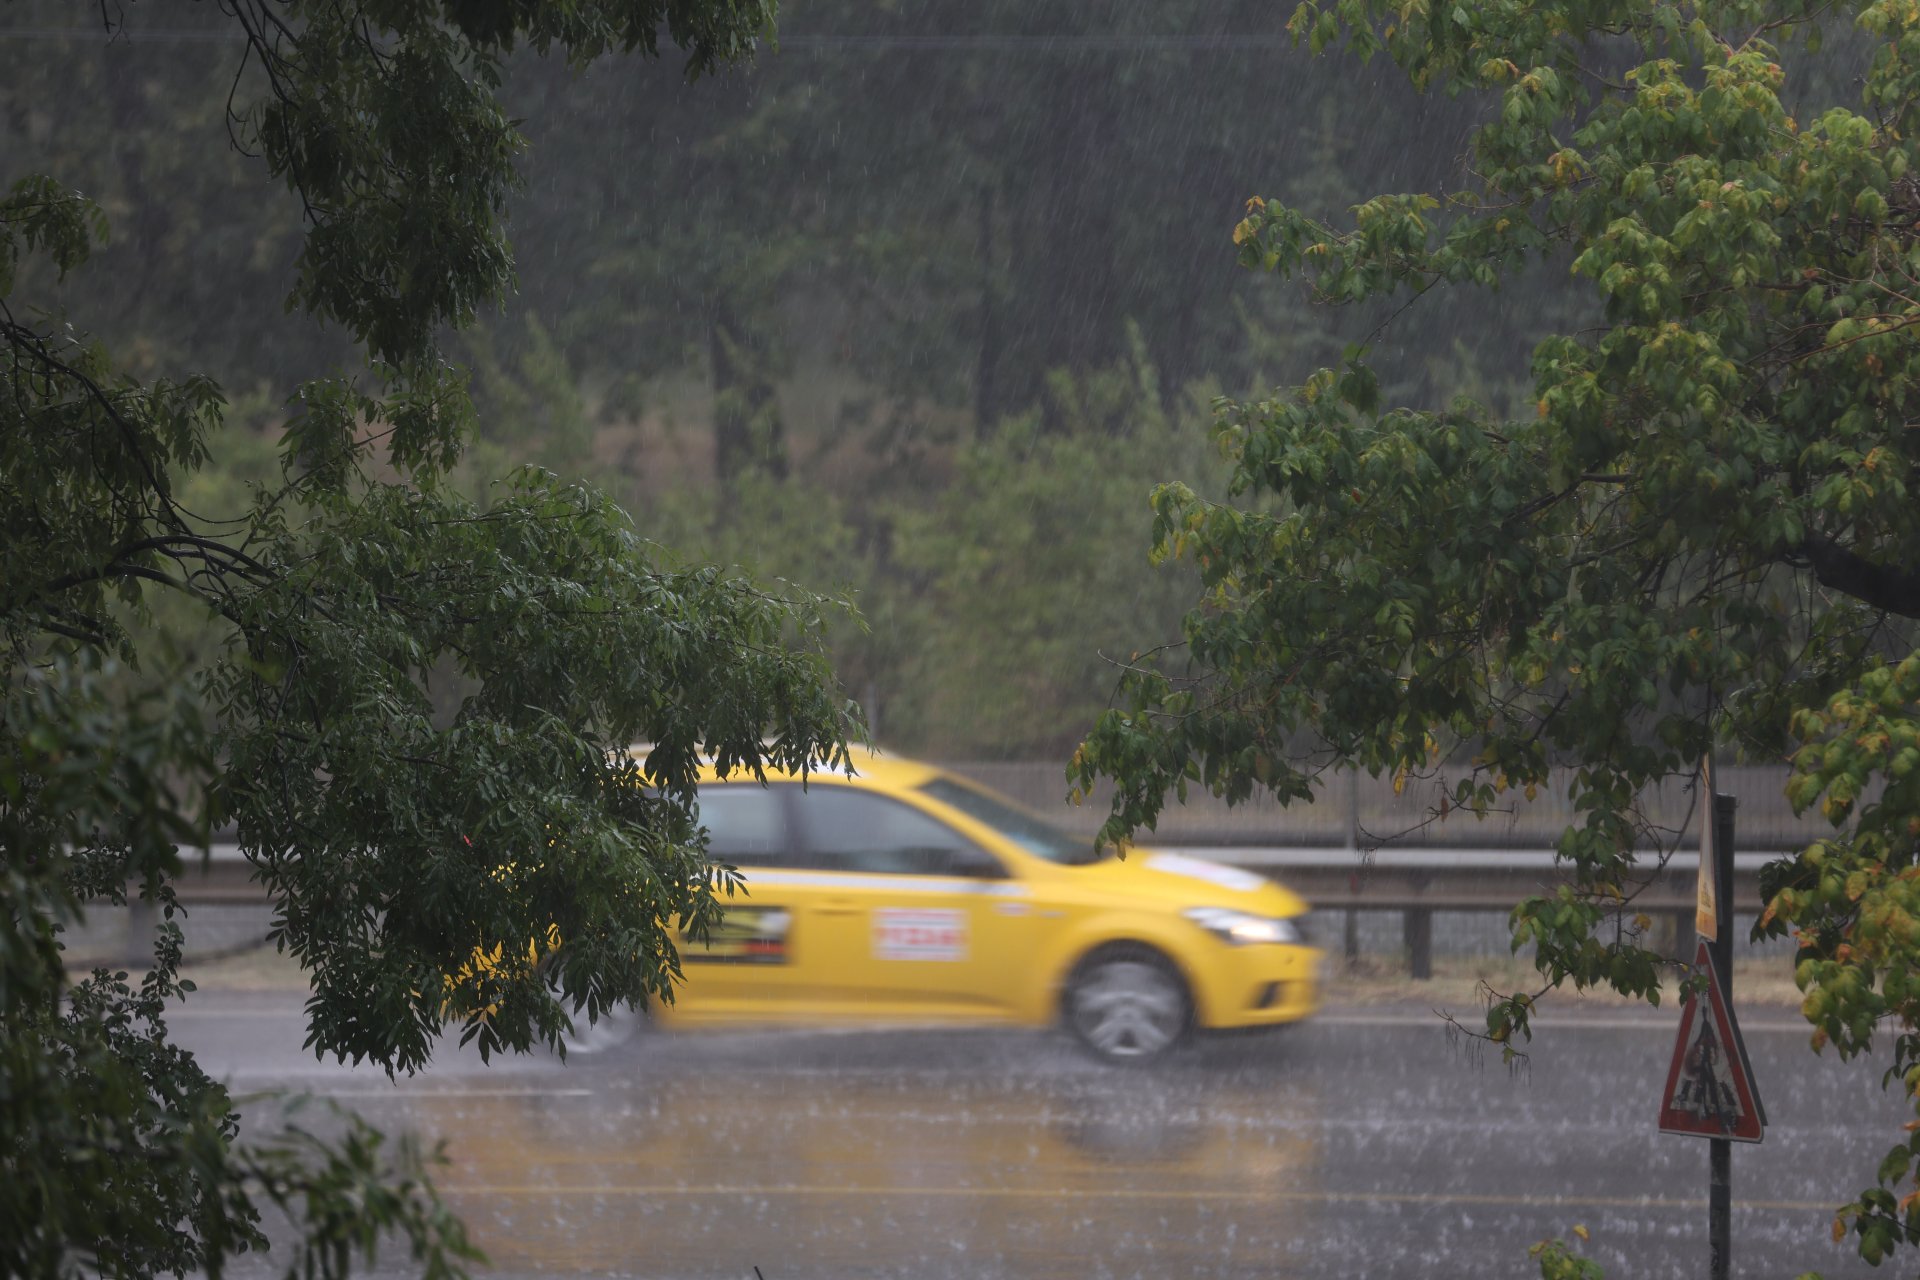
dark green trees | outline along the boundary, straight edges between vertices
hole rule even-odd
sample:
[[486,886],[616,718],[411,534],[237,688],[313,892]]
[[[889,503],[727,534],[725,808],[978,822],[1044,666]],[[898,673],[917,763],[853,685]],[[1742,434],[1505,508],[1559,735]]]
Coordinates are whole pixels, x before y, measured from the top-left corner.
[[[170,883],[186,847],[228,822],[275,899],[277,939],[313,973],[310,1042],[315,1051],[412,1071],[449,1029],[489,1051],[556,1043],[568,1020],[668,995],[677,967],[669,924],[710,920],[718,884],[691,823],[692,776],[702,753],[749,772],[767,762],[801,769],[837,756],[854,724],[817,647],[818,601],[768,592],[719,571],[672,567],[603,496],[525,471],[476,505],[444,482],[472,430],[464,376],[440,355],[442,335],[503,295],[512,270],[501,216],[522,141],[497,99],[504,58],[520,45],[582,61],[610,51],[653,53],[669,37],[697,74],[747,55],[772,19],[770,5],[657,2],[392,6],[243,3],[228,6],[235,139],[286,187],[299,227],[289,304],[346,332],[363,365],[302,383],[282,442],[278,473],[239,504],[198,510],[182,496],[222,447],[223,392],[206,375],[136,380],[93,341],[41,307],[53,274],[79,270],[106,230],[98,206],[51,174],[17,177],[0,200],[0,1001],[0,1263],[9,1275],[138,1275],[205,1269],[258,1244],[257,1206],[287,1205],[321,1274],[334,1273],[386,1228],[410,1236],[430,1275],[460,1266],[471,1250],[423,1177],[424,1155],[353,1125],[339,1144],[238,1146],[228,1097],[166,1040],[161,1008],[183,990]],[[168,920],[144,983],[104,971],[69,985],[59,936],[87,907],[131,894],[156,904]],[[151,622],[156,609],[197,614],[209,651],[191,681],[171,681]],[[555,961],[535,967],[525,946],[556,926],[567,943]],[[459,979],[479,947],[506,957],[477,978]],[[623,750],[641,739],[656,744],[643,771]],[[199,145],[224,147],[217,104]]]
[[[1361,352],[1288,394],[1221,405],[1220,430],[1236,464],[1236,502],[1217,506],[1171,485],[1156,497],[1158,552],[1196,560],[1206,593],[1185,624],[1189,664],[1133,673],[1075,760],[1078,780],[1119,779],[1110,835],[1152,823],[1168,790],[1193,782],[1238,797],[1257,787],[1302,797],[1331,760],[1401,777],[1442,775],[1447,806],[1482,812],[1567,765],[1580,818],[1559,840],[1571,886],[1515,909],[1514,942],[1535,944],[1545,978],[1654,994],[1658,958],[1637,946],[1632,905],[1643,862],[1673,842],[1638,814],[1637,793],[1718,750],[1796,762],[1795,803],[1824,807],[1838,834],[1772,869],[1763,934],[1795,932],[1815,1042],[1851,1055],[1878,1039],[1911,1094],[1920,1060],[1920,915],[1919,709],[1920,511],[1912,494],[1920,373],[1915,125],[1920,106],[1920,18],[1909,4],[1691,3],[1397,5],[1347,1],[1301,6],[1293,30],[1314,45],[1391,59],[1418,88],[1475,96],[1487,108],[1458,191],[1378,195],[1337,218],[1255,199],[1234,235],[1246,266],[1304,277],[1326,302],[1415,297],[1430,316],[1459,293],[1499,287],[1526,263],[1559,263],[1592,296],[1593,323],[1541,336],[1532,353],[1533,404],[1514,417],[1462,399],[1443,409],[1389,406]],[[1880,1183],[1841,1213],[1870,1260],[1919,1237],[1911,1143],[1903,1140],[1880,1170]],[[1516,996],[1489,1012],[1489,1033],[1503,1041],[1526,1032],[1528,1000]],[[1821,21],[1837,46],[1814,60]]]

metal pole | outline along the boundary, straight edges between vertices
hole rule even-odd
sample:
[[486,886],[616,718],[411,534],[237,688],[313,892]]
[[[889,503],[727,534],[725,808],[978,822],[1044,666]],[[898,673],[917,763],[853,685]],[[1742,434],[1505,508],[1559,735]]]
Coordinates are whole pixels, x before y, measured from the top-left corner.
[[1346,960],[1350,970],[1355,967],[1359,954],[1359,945],[1357,921],[1357,907],[1352,899],[1357,898],[1360,887],[1360,876],[1358,866],[1359,841],[1358,798],[1358,767],[1350,771],[1346,797],[1345,837],[1347,850],[1355,857],[1355,868],[1350,874],[1350,900],[1345,913],[1343,940]]
[[153,902],[138,893],[138,886],[130,886],[122,961],[127,968],[137,970],[151,969],[154,964],[155,925],[156,917]]
[[1357,766],[1350,770],[1346,798],[1347,807],[1345,836],[1347,849],[1356,854],[1359,850],[1359,779]]
[[1349,873],[1349,904],[1345,911],[1343,938],[1345,960],[1350,971],[1357,964],[1359,953],[1359,938],[1357,924],[1357,908],[1352,901],[1357,897],[1361,886],[1358,870]]
[[[1723,1001],[1732,1010],[1732,937],[1733,927],[1732,878],[1736,796],[1724,794],[1713,795],[1714,847],[1713,880],[1718,921],[1717,936],[1709,942]],[[1730,1280],[1731,1140],[1710,1139],[1710,1188],[1709,1207],[1711,1250],[1710,1280]],[[1726,1045],[1721,1052],[1734,1054],[1736,1046]]]

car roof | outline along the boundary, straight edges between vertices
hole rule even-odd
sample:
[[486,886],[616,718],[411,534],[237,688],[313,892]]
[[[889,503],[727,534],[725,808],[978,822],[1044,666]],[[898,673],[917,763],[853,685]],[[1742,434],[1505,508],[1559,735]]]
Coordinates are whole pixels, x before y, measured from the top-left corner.
[[[894,788],[915,788],[944,775],[942,771],[931,765],[904,757],[853,746],[847,753],[856,780]],[[848,781],[847,775],[839,769],[817,768],[807,775],[808,781]],[[766,772],[767,781],[796,781],[800,775],[770,768]],[[753,781],[750,771],[736,770],[724,780],[730,782]],[[720,781],[710,762],[702,767],[702,782]]]

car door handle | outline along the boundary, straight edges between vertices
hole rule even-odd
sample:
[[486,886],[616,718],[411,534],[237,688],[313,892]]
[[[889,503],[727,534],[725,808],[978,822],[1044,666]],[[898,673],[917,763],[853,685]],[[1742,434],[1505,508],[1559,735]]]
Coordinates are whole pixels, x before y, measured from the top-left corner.
[[822,915],[855,915],[862,909],[856,901],[848,899],[830,899],[820,904],[817,908],[818,913]]

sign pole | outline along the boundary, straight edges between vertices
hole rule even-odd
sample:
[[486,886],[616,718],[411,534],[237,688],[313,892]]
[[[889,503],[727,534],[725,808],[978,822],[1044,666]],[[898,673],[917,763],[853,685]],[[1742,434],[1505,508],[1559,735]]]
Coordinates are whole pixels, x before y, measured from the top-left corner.
[[1710,756],[1701,763],[1701,831],[1696,906],[1696,943],[1691,971],[1706,978],[1705,986],[1684,1001],[1673,1054],[1665,1077],[1657,1123],[1660,1132],[1709,1139],[1709,1232],[1711,1280],[1727,1280],[1730,1275],[1731,1195],[1731,1144],[1736,1141],[1761,1142],[1767,1119],[1732,1004],[1733,853],[1736,797],[1716,792]]
[[[1712,794],[1712,848],[1702,850],[1703,860],[1711,856],[1712,867],[1701,866],[1702,879],[1711,874],[1717,914],[1724,914],[1725,921],[1717,921],[1713,936],[1706,939],[1713,955],[1720,994],[1729,1012],[1732,1008],[1732,873],[1736,796],[1716,793]],[[1730,1280],[1731,1140],[1716,1137],[1710,1141],[1710,1186],[1709,1207],[1711,1250],[1710,1280]]]

